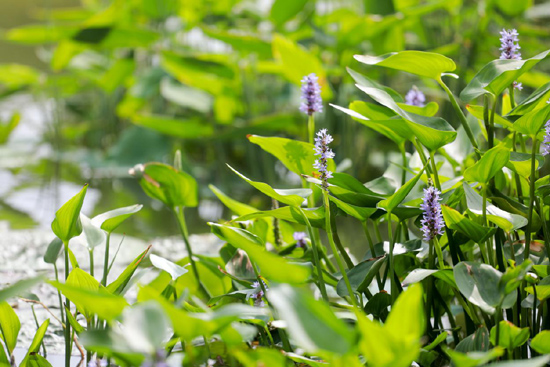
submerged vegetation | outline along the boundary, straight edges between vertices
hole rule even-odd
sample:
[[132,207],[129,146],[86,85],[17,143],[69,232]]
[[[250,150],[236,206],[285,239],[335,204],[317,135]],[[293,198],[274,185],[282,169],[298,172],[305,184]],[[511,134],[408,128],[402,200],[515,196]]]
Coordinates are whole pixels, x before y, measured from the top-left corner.
[[[40,322],[19,366],[49,367],[44,340],[51,321],[62,326],[67,367],[73,353],[89,366],[367,366],[371,367],[446,366],[541,367],[550,364],[550,178],[545,160],[550,144],[550,79],[543,69],[550,50],[543,51],[547,29],[537,21],[548,5],[521,1],[400,1],[326,2],[275,0],[270,7],[251,1],[114,1],[107,4],[90,0],[81,8],[50,11],[50,23],[11,29],[3,35],[9,41],[39,45],[52,70],[46,72],[24,65],[2,65],[3,99],[24,93],[55,99],[53,128],[42,137],[55,149],[48,159],[74,163],[70,156],[82,147],[106,166],[124,168],[125,189],[139,186],[144,205],[130,204],[88,217],[82,208],[95,178],[58,209],[50,226],[54,238],[42,251],[53,276],[40,275],[9,284],[0,291],[0,365],[14,365],[21,321],[9,302],[16,299],[47,309],[52,318]],[[166,215],[156,226],[175,224],[188,256],[181,259],[160,257],[151,245],[116,272],[112,270],[121,246],[114,248],[112,236],[151,207]],[[226,213],[195,227],[195,210],[205,199],[221,201]],[[205,227],[220,240],[216,252],[205,256],[189,236]],[[56,305],[46,305],[31,291],[40,283],[56,290]],[[5,144],[20,120],[16,113],[0,130],[0,143]],[[87,262],[78,261],[73,251],[76,239],[86,247]],[[385,152],[384,163],[376,162],[376,148]],[[36,173],[37,166],[21,170]]]

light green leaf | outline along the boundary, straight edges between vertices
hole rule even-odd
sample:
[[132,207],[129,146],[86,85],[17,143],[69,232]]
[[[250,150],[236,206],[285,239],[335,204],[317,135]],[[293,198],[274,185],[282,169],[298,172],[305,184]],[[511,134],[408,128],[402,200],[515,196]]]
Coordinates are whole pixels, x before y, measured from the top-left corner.
[[[484,117],[484,108],[483,106],[473,105],[467,105],[466,108],[471,114],[479,120],[483,121]],[[514,124],[501,116],[499,114],[495,113],[494,119],[494,123],[510,129],[513,125]]]
[[265,245],[259,237],[243,229],[228,226],[215,223],[209,223],[213,233],[223,240],[238,248],[244,250],[249,256],[260,268],[261,275],[271,281],[296,284],[303,283],[308,279],[311,273],[311,269],[307,266],[289,262],[284,258],[270,252],[265,249]]
[[66,245],[70,239],[77,236],[82,232],[82,228],[80,220],[80,213],[88,186],[87,183],[81,191],[62,206],[56,213],[55,218],[51,225],[53,231]]
[[275,0],[271,8],[270,16],[271,20],[276,24],[274,25],[280,26],[284,24],[298,14],[304,7],[308,2],[307,0]]
[[196,180],[190,175],[171,166],[160,163],[148,163],[143,166],[143,171],[136,174],[143,174],[140,178],[140,185],[147,195],[162,202],[173,210],[176,207],[195,207],[198,203],[198,189]]
[[111,234],[120,224],[133,215],[138,212],[142,209],[143,205],[137,204],[135,205],[115,209],[95,216],[92,220],[93,223],[98,226],[102,229]]
[[[521,228],[527,224],[527,219],[520,215],[510,213],[500,209],[489,202],[487,204],[487,219],[506,231],[510,231],[516,229]],[[481,196],[468,185],[464,182],[463,186],[467,201],[468,210],[477,215],[482,215],[483,209],[483,201]]]
[[173,281],[177,280],[181,276],[187,273],[189,270],[184,267],[176,264],[168,260],[158,256],[151,254],[150,259],[153,266],[159,269],[167,272],[171,277]]
[[[275,137],[263,137],[255,135],[249,135],[248,137],[249,141],[260,146],[264,150],[271,154],[281,161],[289,170],[299,175],[303,174],[306,175],[311,176],[314,171],[313,165],[317,158],[314,154],[314,146],[311,144],[290,139]],[[328,159],[328,170],[334,172],[335,170],[335,165],[332,159]]]
[[550,51],[549,49],[529,59],[511,60],[505,60],[499,59],[491,61],[482,68],[470,82],[461,93],[460,97],[463,101],[468,102],[476,98],[485,94],[490,94],[494,96],[498,96],[524,73],[528,71],[540,61],[546,58]]
[[376,101],[386,107],[392,110],[404,119],[411,133],[409,136],[416,136],[423,145],[431,151],[436,150],[455,140],[457,133],[447,121],[439,117],[431,117],[423,116],[408,112],[398,106],[385,91],[379,89],[355,85],[361,90]]
[[488,228],[480,225],[474,221],[466,217],[456,210],[445,205],[442,205],[442,211],[445,222],[448,227],[454,230],[458,230],[476,243],[482,243],[492,236],[496,233],[496,228],[492,227]]
[[407,182],[402,186],[392,195],[388,198],[379,202],[377,207],[385,210],[390,213],[396,208],[397,208],[410,192],[414,187],[417,183],[422,175],[426,167],[422,168],[417,174],[417,175]]
[[137,268],[146,255],[150,249],[151,245],[128,265],[124,270],[117,278],[116,280],[109,284],[106,288],[110,293],[117,295],[122,295],[127,285],[130,281]]
[[213,185],[209,185],[210,190],[214,193],[223,204],[235,214],[240,216],[256,212],[258,211],[258,209],[243,203],[237,201],[227,195]]
[[46,319],[41,325],[36,332],[26,354],[26,355],[20,364],[20,367],[32,366],[33,359],[33,355],[36,355],[39,351],[40,346],[45,335],[51,319]]
[[[505,320],[501,320],[499,324],[499,338],[498,345],[506,349],[512,350],[522,345],[529,339],[530,333],[529,328],[519,328],[509,321]],[[497,345],[496,340],[496,333],[497,327],[495,326],[491,329],[490,338],[492,345]]]
[[214,130],[212,125],[200,119],[182,119],[166,116],[147,114],[135,114],[131,116],[130,121],[136,125],[145,127],[159,132],[164,134],[182,139],[195,139],[207,137],[213,135]]
[[369,65],[375,65],[407,72],[413,74],[439,80],[442,73],[454,71],[456,68],[454,61],[442,55],[435,53],[410,50],[390,53],[381,56],[355,55],[354,58],[360,62]]
[[532,137],[536,136],[541,130],[544,125],[550,118],[550,105],[546,104],[543,108],[537,110],[533,110],[522,116],[516,120],[513,126],[514,130]]
[[540,354],[550,354],[550,330],[544,330],[540,332],[531,340],[530,344],[530,347]]
[[231,167],[232,166],[227,165],[231,170],[248,183],[263,193],[272,198],[280,202],[291,206],[300,207],[303,203],[305,199],[311,195],[311,189],[275,189],[271,188],[268,184],[261,182],[253,181],[249,179]]
[[478,182],[483,184],[487,184],[491,178],[492,178],[508,163],[510,155],[510,150],[502,145],[498,145],[484,153],[480,160],[475,163],[475,164],[464,171],[464,180],[472,182]]
[[0,336],[4,342],[10,352],[13,353],[17,343],[17,340],[21,326],[19,319],[12,307],[6,302],[2,301],[0,304],[0,325],[2,332]]
[[309,353],[315,353],[325,351],[336,353],[341,355],[345,354],[351,349],[355,342],[353,333],[345,323],[337,318],[328,305],[322,301],[318,301],[304,290],[298,288],[294,288],[288,285],[283,284],[272,288],[267,294],[268,300],[275,308],[279,317],[286,322],[289,334],[298,345]]

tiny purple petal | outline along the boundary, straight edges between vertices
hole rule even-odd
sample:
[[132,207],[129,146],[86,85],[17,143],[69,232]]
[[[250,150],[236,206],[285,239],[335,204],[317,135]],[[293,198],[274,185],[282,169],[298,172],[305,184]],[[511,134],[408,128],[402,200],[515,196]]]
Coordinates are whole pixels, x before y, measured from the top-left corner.
[[423,233],[423,237],[425,241],[429,241],[433,239],[438,235],[442,235],[444,232],[444,223],[442,215],[441,206],[439,202],[440,200],[440,192],[437,188],[430,186],[424,190],[424,195],[423,202],[420,206],[424,213],[421,222],[422,225],[421,230]]
[[328,134],[326,129],[322,129],[316,134],[315,141],[314,154],[320,157],[314,162],[313,167],[319,172],[322,183],[323,189],[328,190],[328,179],[332,177],[332,172],[328,171],[328,159],[333,159],[335,155],[334,153],[328,146],[333,140],[332,136]]
[[408,91],[408,92],[405,97],[405,103],[408,105],[423,107],[425,106],[425,101],[426,101],[424,93],[421,91],[415,86]]
[[500,39],[501,43],[500,49],[501,53],[500,59],[521,59],[521,54],[518,50],[520,49],[519,42],[519,37],[518,39],[519,34],[516,29],[507,30],[503,29],[500,33],[501,37]]
[[322,112],[323,108],[321,96],[321,88],[318,82],[317,75],[313,73],[306,76],[301,80],[302,84],[301,91],[302,93],[301,98],[302,102],[300,106],[300,111],[310,116],[317,112]]
[[545,125],[545,134],[543,143],[542,148],[542,155],[544,155],[545,156],[550,154],[550,120],[548,120]]

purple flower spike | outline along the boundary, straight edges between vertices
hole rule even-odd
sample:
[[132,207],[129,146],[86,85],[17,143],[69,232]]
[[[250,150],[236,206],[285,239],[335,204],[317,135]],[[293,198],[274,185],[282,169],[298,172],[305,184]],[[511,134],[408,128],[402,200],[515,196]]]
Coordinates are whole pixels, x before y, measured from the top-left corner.
[[296,246],[300,248],[306,248],[306,241],[307,237],[305,232],[294,232],[293,235],[293,237],[296,242]]
[[320,94],[321,92],[321,88],[318,82],[318,77],[313,73],[306,76],[301,80],[302,84],[301,90],[302,94],[301,98],[302,102],[300,106],[300,111],[310,116],[317,112],[322,112],[323,108],[322,101]]
[[501,48],[500,46],[501,54],[500,59],[516,59],[521,60],[521,54],[519,51],[520,48],[519,43],[519,37],[518,39],[519,34],[516,29],[507,30],[503,29],[500,33],[501,37],[500,39],[501,43]]
[[543,143],[542,154],[543,155],[545,156],[550,154],[550,119],[545,125],[545,135]]
[[[265,303],[263,299],[264,295],[263,289],[258,281],[256,281],[252,284],[252,288],[248,294],[247,293],[246,299],[253,299],[254,301],[254,306],[259,307],[265,307]],[[265,282],[262,280],[263,285],[267,293],[269,290]]]
[[333,140],[332,136],[328,134],[326,129],[321,129],[317,134],[315,141],[314,154],[320,156],[314,163],[313,167],[318,170],[322,184],[323,190],[328,190],[328,179],[332,177],[332,172],[328,171],[328,164],[327,160],[334,158],[335,154],[333,152],[328,146]]
[[425,96],[423,92],[419,90],[416,86],[413,86],[408,92],[405,97],[405,103],[408,105],[423,107],[425,106]]
[[438,235],[442,235],[444,232],[444,223],[442,215],[441,206],[439,202],[441,192],[433,186],[424,189],[424,194],[423,203],[419,207],[424,211],[423,218],[421,221],[422,226],[421,230],[423,233],[423,238],[425,241],[429,241],[433,239]]

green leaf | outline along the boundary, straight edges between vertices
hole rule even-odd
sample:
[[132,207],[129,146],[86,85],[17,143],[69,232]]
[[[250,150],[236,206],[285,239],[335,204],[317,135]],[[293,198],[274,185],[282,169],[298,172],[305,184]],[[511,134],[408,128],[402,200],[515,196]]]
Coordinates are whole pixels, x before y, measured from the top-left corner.
[[256,212],[258,211],[258,209],[243,203],[237,201],[230,197],[224,193],[214,185],[208,185],[210,189],[223,204],[235,214],[240,216]]
[[541,130],[544,125],[550,118],[550,105],[546,104],[543,108],[537,110],[533,110],[522,116],[516,120],[513,126],[514,130],[532,137],[536,136]]
[[357,314],[357,324],[360,335],[359,350],[365,357],[370,365],[378,367],[409,367],[418,356],[420,352],[420,339],[423,334],[425,327],[422,296],[422,288],[420,284],[415,284],[400,295],[393,307],[384,326],[369,319],[362,314]]
[[138,204],[134,205],[120,208],[103,213],[96,216],[92,219],[92,222],[107,232],[111,233],[121,224],[128,218],[138,212],[142,209],[143,205]]
[[88,186],[87,183],[81,191],[62,206],[56,213],[55,218],[51,225],[53,231],[66,245],[70,239],[77,236],[82,232],[82,228],[80,220],[80,213]]
[[540,61],[546,58],[550,50],[547,50],[529,59],[513,60],[503,60],[499,59],[491,61],[482,68],[470,82],[461,93],[460,97],[463,101],[468,102],[476,98],[485,94],[490,94],[494,96],[498,96],[516,80],[523,74],[528,71]]
[[151,254],[150,259],[153,266],[159,269],[167,272],[171,277],[173,281],[177,280],[181,276],[187,273],[189,270],[184,267],[176,264],[168,260],[158,256]]
[[496,233],[496,228],[490,227],[490,228],[482,226],[470,219],[466,217],[456,210],[445,205],[442,205],[442,211],[445,222],[448,227],[454,230],[460,231],[463,234],[477,243],[482,243],[492,236]]
[[340,200],[335,197],[331,195],[329,198],[332,202],[336,204],[336,206],[347,214],[361,221],[364,221],[371,217],[378,209],[376,208],[368,208],[352,205]]
[[70,325],[71,325],[77,334],[79,334],[84,331],[84,327],[81,325],[80,324],[73,315],[68,309],[69,308],[65,307],[65,311],[69,320]]
[[[249,141],[260,146],[264,150],[271,154],[281,161],[289,170],[299,175],[306,175],[311,176],[314,170],[313,165],[317,158],[314,154],[314,146],[311,144],[290,139],[275,137],[263,137],[255,135],[249,135],[248,137]],[[335,164],[331,158],[328,162],[328,170],[334,172],[335,170]]]
[[385,210],[390,213],[396,208],[397,208],[410,192],[414,187],[417,183],[422,175],[426,167],[426,166],[420,170],[417,175],[407,182],[402,186],[392,195],[388,198],[379,202],[377,207]]
[[[10,90],[16,90],[23,87],[36,84],[40,81],[41,73],[37,70],[29,66],[20,64],[0,64],[0,83],[6,88]],[[15,118],[15,114],[12,117],[13,120]]]
[[403,281],[402,284],[403,286],[407,286],[411,284],[417,283],[421,281],[430,276],[433,276],[443,281],[452,287],[458,289],[456,284],[452,270],[446,269],[441,270],[425,269],[418,268],[411,271]]
[[405,103],[399,103],[398,101],[397,105],[402,109],[407,112],[410,112],[419,115],[430,117],[434,116],[438,111],[439,110],[439,106],[435,101],[434,103],[433,101],[428,103],[424,106],[419,106],[409,105]]
[[[489,202],[487,204],[487,219],[506,231],[510,231],[516,229],[521,228],[527,224],[527,219],[520,215],[510,213],[500,209]],[[481,196],[465,183],[463,183],[463,186],[467,201],[468,209],[473,213],[477,215],[482,215],[483,209],[483,201]]]
[[35,277],[21,280],[17,282],[12,285],[0,290],[0,303],[14,297],[20,296],[26,292],[31,288],[36,285],[42,282],[45,279],[41,276]]
[[38,353],[41,344],[45,335],[51,319],[46,319],[41,325],[36,332],[26,354],[26,355],[22,361],[19,366],[22,367],[26,367],[30,362],[34,354]]
[[491,266],[486,264],[469,262],[461,262],[455,266],[453,270],[456,283],[461,293],[472,303],[476,305],[489,314],[494,314],[496,306],[504,309],[512,306],[516,300],[515,293],[505,294],[503,289],[499,286],[502,274]]
[[19,319],[12,307],[6,302],[3,300],[0,304],[0,325],[2,332],[0,336],[4,342],[4,343],[12,354],[17,343],[17,340],[21,326]]
[[2,145],[6,143],[9,137],[12,132],[19,124],[21,117],[22,116],[18,113],[13,113],[11,117],[7,123],[0,123],[0,145]]
[[530,347],[540,354],[550,354],[550,330],[543,330],[537,334],[531,341],[530,343]]
[[261,275],[271,281],[296,284],[304,283],[309,277],[311,273],[311,269],[303,265],[288,262],[287,260],[266,250],[265,245],[261,239],[255,235],[243,229],[228,226],[215,223],[209,223],[213,233],[223,240],[229,243],[235,247],[244,250],[249,256],[251,260],[257,264],[260,268]]
[[83,231],[79,237],[82,237],[85,242],[84,246],[87,246],[89,250],[93,250],[96,247],[101,245],[105,243],[106,239],[106,235],[104,231],[98,226],[93,224],[91,219],[85,215],[81,213],[80,215],[80,219]]
[[490,350],[470,352],[468,353],[462,353],[458,351],[453,350],[449,348],[444,348],[445,353],[450,357],[452,361],[454,366],[459,367],[472,367],[485,366],[489,362],[503,355],[505,350],[499,347],[498,347]]
[[122,295],[127,285],[130,281],[137,268],[146,255],[150,249],[151,245],[128,265],[124,270],[118,277],[116,280],[109,284],[106,288],[110,293],[117,295]]
[[355,55],[354,58],[360,62],[369,65],[375,65],[407,72],[412,74],[439,80],[442,73],[454,71],[456,68],[454,61],[442,55],[436,53],[417,51],[411,51],[392,52],[381,56]]
[[271,188],[268,184],[261,182],[253,181],[249,179],[237,171],[233,168],[231,166],[227,165],[229,168],[241,178],[264,194],[280,202],[291,206],[300,207],[303,203],[306,198],[310,196],[312,192],[311,189],[275,189]]
[[550,81],[535,90],[534,92],[518,104],[513,110],[508,113],[508,115],[515,116],[522,116],[533,110],[542,108],[542,107],[546,106],[546,102],[550,96]]
[[484,153],[480,160],[475,163],[475,164],[464,171],[464,180],[472,182],[478,182],[483,184],[487,184],[491,178],[492,178],[508,163],[510,155],[510,150],[502,145],[498,145]]
[[546,355],[544,356],[534,357],[530,359],[524,360],[518,360],[506,361],[498,362],[491,364],[491,367],[542,367],[546,366],[549,361],[550,363],[550,355]]
[[[286,206],[277,209],[265,211],[256,211],[256,212],[244,215],[232,220],[234,222],[242,222],[254,219],[261,218],[271,217],[303,225],[307,225],[299,209],[294,207]],[[318,228],[325,228],[325,211],[323,206],[318,208],[303,208],[302,210],[312,226]]]
[[197,139],[212,136],[214,132],[213,126],[203,120],[195,119],[187,119],[187,120],[164,116],[148,114],[135,114],[131,116],[130,121],[136,125],[145,127],[167,135],[182,139]]
[[[384,255],[383,257],[366,260],[361,262],[352,268],[346,271],[351,287],[353,291],[361,293],[365,291],[371,283],[373,279],[380,270],[386,259]],[[342,297],[349,296],[346,285],[343,279],[340,279],[336,288],[337,293]]]
[[[490,345],[489,336],[489,332],[485,326],[483,326],[476,329],[474,333],[461,340],[456,347],[456,351],[459,352],[466,353],[470,352],[477,351],[485,352],[489,350]],[[501,354],[505,351],[500,348]]]
[[[527,153],[515,152],[511,151],[510,154],[510,160],[506,166],[523,177],[528,178],[531,173],[531,154]],[[541,154],[536,154],[535,169],[538,170],[544,163],[544,158]]]
[[[537,300],[542,301],[543,301],[549,298],[550,298],[550,277],[546,276],[548,277],[543,278],[536,286],[535,284]],[[533,286],[531,286],[524,289],[528,293],[533,294],[535,293],[535,289],[533,289]]]
[[49,264],[54,264],[61,253],[63,246],[63,242],[57,237],[52,240],[48,246],[48,247],[44,256],[44,261]]
[[388,93],[392,98],[396,102],[404,102],[403,97],[398,93],[392,89],[379,83],[374,80],[347,67],[346,69],[350,75],[354,80],[358,84],[367,87],[371,87],[379,89],[382,89]]
[[274,25],[280,26],[284,24],[298,14],[304,7],[307,3],[307,0],[275,0],[271,8],[270,16],[271,20],[276,24]]
[[[529,328],[519,328],[509,321],[505,320],[501,320],[499,324],[499,332],[498,345],[510,350],[512,350],[522,345],[529,339],[530,333]],[[490,338],[492,345],[497,345],[496,340],[496,333],[497,327],[495,326],[491,329]]]
[[371,112],[367,109],[371,108],[368,103],[360,101],[355,101],[350,104],[349,109],[332,104],[329,105],[349,115],[355,120],[390,139],[400,146],[413,135],[404,120],[394,115],[395,118],[379,120],[374,120],[371,118],[366,117]]
[[428,150],[433,151],[438,149],[455,140],[457,133],[447,121],[439,117],[431,117],[423,116],[408,112],[398,106],[384,90],[357,85],[358,88],[382,105],[392,110],[404,119],[411,133],[409,136],[415,136]]
[[318,301],[304,290],[286,285],[282,284],[272,288],[267,294],[268,300],[274,307],[279,317],[286,322],[288,331],[296,343],[308,353],[315,353],[325,351],[336,353],[341,355],[345,354],[351,349],[355,342],[353,333],[345,323],[337,318],[328,305],[322,301]]
[[144,167],[140,181],[140,185],[147,195],[162,202],[171,209],[178,207],[194,207],[198,205],[198,192],[197,183],[195,179],[187,173],[178,170],[171,166],[160,163],[147,163]]
[[49,361],[45,358],[38,354],[31,354],[25,362],[25,366],[32,367],[52,367],[52,366]]
[[65,284],[54,281],[48,282],[53,286],[59,290],[67,297],[89,321],[93,315],[97,315],[100,319],[110,321],[117,317],[128,304],[122,297],[112,294],[103,287],[95,278],[78,268],[76,268],[70,274]]
[[[483,106],[473,105],[467,105],[466,108],[471,114],[479,120],[484,120],[484,108]],[[499,115],[500,114],[495,113],[494,120],[495,124],[497,124],[510,129],[513,125],[512,122],[511,122],[504,118]]]
[[[312,73],[316,73],[321,89],[321,95],[323,99],[328,100],[332,99],[332,92],[327,80],[326,73],[320,60],[314,55],[295,42],[279,34],[275,34],[272,41],[272,51],[274,56],[282,65],[282,74],[288,81],[298,86],[301,85],[301,81],[303,77]],[[304,0],[299,0],[295,2],[297,3]]]

